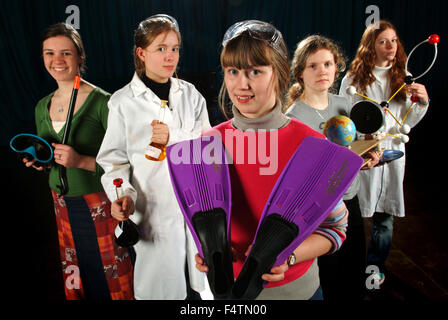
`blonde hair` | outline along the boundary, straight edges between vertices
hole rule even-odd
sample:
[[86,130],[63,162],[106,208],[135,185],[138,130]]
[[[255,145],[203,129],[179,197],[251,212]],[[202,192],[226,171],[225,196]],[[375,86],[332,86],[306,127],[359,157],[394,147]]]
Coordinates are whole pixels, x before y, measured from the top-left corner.
[[181,40],[181,36],[177,26],[175,23],[166,18],[153,16],[155,17],[150,17],[142,21],[137,28],[134,33],[134,45],[133,50],[134,64],[135,70],[137,74],[141,79],[145,72],[145,64],[138,56],[136,51],[138,47],[144,49],[148,46],[154,41],[156,37],[163,33],[166,33],[170,31],[174,31],[178,38],[180,44]]
[[341,72],[345,71],[346,65],[345,59],[341,50],[337,44],[328,38],[320,35],[311,35],[299,42],[295,51],[291,66],[291,76],[293,79],[294,83],[289,90],[287,96],[287,102],[285,108],[286,109],[304,94],[304,82],[302,78],[302,75],[306,65],[307,60],[309,56],[321,49],[326,49],[332,53],[336,66],[335,83]]
[[[266,42],[252,37],[248,31],[242,33],[228,42],[223,49],[220,56],[221,64],[223,70],[228,67],[234,67],[238,69],[247,69],[256,66],[272,66],[274,77],[273,79],[275,88],[277,103],[283,103],[284,95],[288,87],[289,81],[289,74],[288,51],[285,43],[282,38],[278,50],[273,48]],[[231,116],[231,104],[226,103],[227,93],[227,89],[223,80],[219,95],[219,104],[224,115],[228,118]]]

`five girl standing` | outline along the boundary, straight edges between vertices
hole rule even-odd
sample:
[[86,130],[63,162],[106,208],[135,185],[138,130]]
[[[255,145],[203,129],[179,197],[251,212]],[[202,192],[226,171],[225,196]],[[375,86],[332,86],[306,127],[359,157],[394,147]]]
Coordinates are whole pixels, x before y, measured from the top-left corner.
[[[168,15],[155,15],[141,22],[134,35],[134,55],[135,73],[131,82],[111,96],[83,81],[80,88],[74,121],[76,129],[76,115],[86,111],[99,117],[97,125],[77,131],[80,138],[66,145],[53,144],[56,164],[78,169],[67,173],[73,194],[61,198],[53,191],[63,263],[86,250],[80,247],[65,249],[64,225],[71,225],[76,246],[76,219],[61,219],[60,214],[72,201],[71,196],[85,197],[87,211],[101,210],[107,225],[105,229],[116,259],[110,265],[114,273],[107,273],[101,241],[80,260],[91,262],[92,268],[80,264],[83,291],[92,290],[92,294],[66,291],[68,298],[90,298],[110,296],[116,299],[160,299],[186,299],[189,283],[195,291],[202,291],[207,269],[184,222],[171,185],[166,161],[153,161],[144,156],[151,142],[162,146],[197,137],[210,127],[205,100],[194,86],[173,76],[177,68],[181,38],[177,21]],[[259,139],[264,135],[276,135],[278,144],[267,147],[278,156],[278,169],[272,175],[260,175],[263,164],[234,164],[231,172],[234,212],[232,216],[232,243],[235,277],[240,272],[264,205],[282,169],[305,136],[321,136],[322,124],[334,115],[349,114],[351,105],[345,98],[328,93],[340,71],[344,71],[344,62],[339,50],[331,40],[318,36],[312,36],[299,43],[293,61],[292,73],[298,83],[290,89],[288,105],[283,108],[283,97],[288,87],[290,73],[287,48],[280,32],[268,23],[250,20],[237,23],[228,29],[224,37],[221,64],[225,75],[219,101],[225,114],[229,113],[227,106],[231,107],[232,119],[213,128],[219,131],[231,130],[234,137],[252,135]],[[363,237],[357,193],[364,217],[375,213],[368,263],[379,265],[382,272],[391,238],[392,215],[404,215],[402,188],[404,163],[403,159],[361,173],[361,188],[356,182],[319,228],[292,253],[295,259],[273,269],[262,278],[270,283],[260,295],[259,299],[322,299],[317,262],[317,257],[338,251],[345,239],[348,212],[345,203],[353,215],[349,229],[354,239],[350,241],[361,258]],[[382,21],[379,30],[367,28],[351,70],[342,82],[341,94],[349,84],[374,99],[384,100],[404,78],[403,67],[405,56],[393,26]],[[43,41],[44,60],[48,71],[58,83],[58,90],[38,104],[36,115],[39,136],[57,138],[65,113],[59,111],[63,105],[67,105],[74,77],[85,59],[73,40],[64,34],[53,34]],[[130,218],[139,225],[142,239],[134,246],[136,253],[133,284],[131,280],[132,270],[127,249],[118,247],[113,240],[113,230],[117,223]],[[412,83],[407,90],[420,99],[420,105],[409,113],[406,123],[412,127],[424,116],[429,100],[424,86]],[[389,108],[396,114],[404,115],[409,100],[402,92]],[[113,181],[122,177],[124,194],[118,199]],[[396,198],[390,195],[391,188],[379,182],[390,179],[398,193]],[[95,192],[98,205],[91,205],[84,195]],[[92,216],[97,233],[90,231],[89,238],[100,236],[100,229]],[[390,140],[389,147],[404,150],[404,145]],[[84,185],[77,184],[77,175],[92,181]],[[83,146],[82,137],[87,130],[90,146]],[[50,176],[50,187],[57,179],[54,167]],[[381,235],[379,224],[387,225],[387,236]],[[98,281],[101,267],[105,267],[105,280]],[[378,161],[377,155],[371,154],[374,159],[368,166],[373,167]],[[232,157],[237,157],[238,148],[228,150]],[[50,57],[60,56],[60,62],[54,63]],[[92,139],[97,139],[96,149],[92,147]],[[393,125],[388,119],[384,130]],[[32,166],[34,161],[26,161],[26,166]],[[281,112],[289,106],[287,115]],[[234,142],[224,141],[226,147]]]

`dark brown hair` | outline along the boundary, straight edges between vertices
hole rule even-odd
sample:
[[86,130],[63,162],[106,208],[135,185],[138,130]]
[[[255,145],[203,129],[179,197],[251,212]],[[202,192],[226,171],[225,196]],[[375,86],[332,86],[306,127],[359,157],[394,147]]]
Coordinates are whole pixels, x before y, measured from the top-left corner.
[[80,35],[77,30],[70,25],[65,23],[57,23],[52,25],[45,30],[42,35],[41,44],[41,52],[43,49],[43,42],[48,39],[54,37],[60,36],[64,36],[70,39],[73,43],[82,62],[79,65],[79,70],[80,74],[84,73],[86,69],[86,56],[82,40]]

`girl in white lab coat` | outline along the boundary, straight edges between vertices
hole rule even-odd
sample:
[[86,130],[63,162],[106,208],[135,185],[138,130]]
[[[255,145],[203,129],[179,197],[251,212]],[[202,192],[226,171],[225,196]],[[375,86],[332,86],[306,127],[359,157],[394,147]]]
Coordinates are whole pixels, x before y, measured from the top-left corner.
[[[340,94],[347,96],[354,103],[364,99],[357,95],[350,96],[347,92],[348,86],[354,86],[357,92],[379,102],[388,100],[400,87],[404,83],[406,55],[395,28],[390,22],[380,21],[378,29],[375,25],[369,26],[364,32],[355,58],[351,65],[351,68],[341,82]],[[380,284],[384,281],[385,264],[392,240],[393,216],[403,217],[405,215],[404,206],[403,184],[405,163],[405,156],[384,165],[360,173],[361,188],[358,194],[361,210],[363,217],[373,217],[373,225],[370,244],[368,249],[367,264],[376,266],[380,269],[376,276]],[[419,99],[418,105],[412,108],[406,117],[405,124],[412,128],[422,119],[427,110],[429,99],[424,84],[413,83],[402,90],[390,101],[388,108],[397,119],[403,119],[411,103],[410,98],[411,94]],[[380,144],[380,148],[399,150],[405,153],[405,145],[401,139],[389,137]],[[386,112],[384,125],[379,131],[396,135],[399,124]]]
[[[185,299],[187,295],[187,284],[185,274],[186,259],[189,259],[189,282],[194,291],[201,292],[203,288],[205,277],[194,268],[194,256],[197,251],[190,233],[186,227],[172,187],[166,160],[156,161],[147,158],[150,142],[165,146],[184,140],[198,137],[203,130],[210,127],[205,100],[191,83],[172,77],[177,68],[181,38],[176,20],[168,15],[156,15],[146,19],[140,23],[134,35],[134,62],[136,71],[130,83],[113,94],[108,104],[109,109],[108,128],[96,160],[105,171],[101,181],[108,196],[112,202],[112,214],[115,219],[122,221],[130,218],[140,227],[141,237],[134,247],[136,255],[134,274],[135,299]],[[113,180],[117,178],[123,178],[123,195],[118,200]],[[167,108],[161,108],[162,100],[168,101]]]

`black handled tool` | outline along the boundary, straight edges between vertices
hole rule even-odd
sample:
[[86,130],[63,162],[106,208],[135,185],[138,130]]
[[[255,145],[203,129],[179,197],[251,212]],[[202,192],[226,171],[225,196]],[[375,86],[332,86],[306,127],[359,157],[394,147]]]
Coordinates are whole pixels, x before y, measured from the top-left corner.
[[[79,75],[75,76],[74,84],[70,101],[66,122],[66,124],[62,140],[62,144],[67,144],[70,132],[71,124],[74,112],[77,96],[78,91],[80,86],[81,78]],[[68,193],[69,189],[67,180],[66,171],[66,167],[59,165],[59,174],[61,185],[57,187],[60,189],[60,195],[64,195]]]

